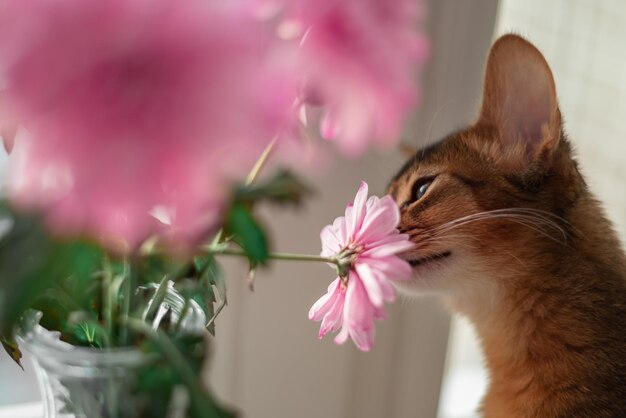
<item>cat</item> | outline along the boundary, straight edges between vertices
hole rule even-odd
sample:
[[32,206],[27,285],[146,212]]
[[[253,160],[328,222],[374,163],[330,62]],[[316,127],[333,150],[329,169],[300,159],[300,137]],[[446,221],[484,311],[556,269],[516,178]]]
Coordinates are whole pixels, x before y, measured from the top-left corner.
[[550,417],[626,417],[626,257],[619,240],[581,174],[562,125],[553,76],[545,58],[531,43],[516,35],[503,35],[491,48],[487,62],[482,105],[477,122],[416,153],[393,178],[388,190],[401,208],[400,232],[408,234],[417,247],[403,255],[414,268],[413,278],[402,286],[406,292],[438,295],[452,311],[469,317],[480,339],[490,376],[490,383],[480,409],[485,418]]

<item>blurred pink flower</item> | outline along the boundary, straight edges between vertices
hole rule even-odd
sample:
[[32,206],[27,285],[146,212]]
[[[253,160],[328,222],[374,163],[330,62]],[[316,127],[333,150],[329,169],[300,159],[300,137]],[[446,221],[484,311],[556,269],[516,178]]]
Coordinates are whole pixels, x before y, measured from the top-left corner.
[[411,274],[411,268],[409,264],[396,255],[413,247],[407,236],[399,233],[396,228],[400,220],[398,207],[389,195],[379,199],[376,195],[367,198],[368,188],[366,183],[362,182],[353,204],[348,204],[344,216],[337,218],[332,225],[325,226],[321,233],[322,247],[322,256],[336,258],[346,265],[346,271],[339,271],[340,277],[331,283],[326,294],[313,305],[309,313],[309,319],[316,321],[322,321],[319,333],[321,339],[326,333],[341,330],[334,340],[339,344],[343,344],[350,336],[360,350],[367,351],[371,349],[374,339],[374,319],[385,319],[384,302],[395,300],[395,291],[391,281],[407,279]]
[[305,104],[322,104],[324,108],[320,129],[323,137],[337,141],[340,148],[346,155],[357,156],[363,153],[373,141],[378,147],[390,147],[397,144],[406,117],[417,100],[418,90],[416,83],[419,68],[428,54],[428,44],[418,30],[422,11],[420,0],[287,0],[286,18],[279,27],[279,33],[287,37],[298,32],[302,33],[298,55],[299,73],[303,76]]
[[[6,79],[5,113],[26,128],[27,134],[17,140],[9,186],[13,199],[22,206],[44,208],[52,226],[64,232],[88,232],[133,248],[150,235],[165,229],[176,236],[176,243],[184,246],[216,226],[232,178],[248,170],[267,144],[289,120],[295,92],[291,78],[282,73],[272,58],[273,33],[247,13],[219,2],[200,0],[5,0],[0,6],[0,79]],[[163,225],[149,214],[157,210],[169,226]]]
[[4,119],[3,104],[3,98],[4,92],[0,90],[0,140],[2,140],[3,145],[6,152],[10,153],[12,149],[14,144],[14,140],[17,132],[17,126],[8,119]]

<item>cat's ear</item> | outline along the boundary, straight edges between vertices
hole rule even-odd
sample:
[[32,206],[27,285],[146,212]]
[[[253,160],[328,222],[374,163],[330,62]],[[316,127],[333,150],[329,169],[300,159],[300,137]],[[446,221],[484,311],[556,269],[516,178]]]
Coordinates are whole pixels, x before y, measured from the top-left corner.
[[550,68],[542,55],[531,43],[516,35],[505,35],[497,40],[491,49],[487,64],[482,107],[478,123],[495,128],[498,138],[510,158],[516,159],[515,164],[525,166],[539,156],[556,148],[560,139],[561,120],[557,102],[555,84]]

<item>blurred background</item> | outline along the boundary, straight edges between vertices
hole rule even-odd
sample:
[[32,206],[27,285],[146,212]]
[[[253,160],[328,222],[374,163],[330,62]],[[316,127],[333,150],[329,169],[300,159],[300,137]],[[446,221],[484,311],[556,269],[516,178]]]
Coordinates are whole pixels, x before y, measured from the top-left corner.
[[[452,318],[433,300],[400,300],[390,308],[390,319],[377,325],[377,343],[371,353],[360,353],[350,344],[336,347],[331,338],[319,342],[316,337],[319,324],[307,320],[308,307],[323,293],[333,273],[325,265],[288,264],[280,262],[258,275],[254,294],[247,290],[245,269],[235,263],[228,263],[229,305],[217,321],[217,337],[213,342],[213,357],[205,373],[218,397],[240,409],[245,417],[328,418],[477,418],[476,409],[488,383],[477,340],[468,322],[462,318]],[[426,25],[432,44],[432,57],[422,81],[423,91],[422,103],[407,128],[406,141],[421,147],[473,121],[480,101],[484,63],[490,45],[497,36],[512,31],[525,36],[543,52],[553,70],[566,131],[575,146],[589,183],[602,202],[624,241],[626,237],[626,167],[622,162],[626,152],[626,2],[619,0],[584,1],[580,0],[477,0],[470,2],[454,0],[429,0]],[[319,252],[319,230],[341,212],[362,178],[368,181],[374,194],[383,194],[388,179],[403,163],[401,154],[373,154],[358,162],[343,162],[314,179],[317,195],[303,211],[274,213],[270,207],[261,215],[273,232],[273,248],[312,253]],[[38,388],[27,359],[24,373],[4,356],[0,356],[0,418],[42,418]]]

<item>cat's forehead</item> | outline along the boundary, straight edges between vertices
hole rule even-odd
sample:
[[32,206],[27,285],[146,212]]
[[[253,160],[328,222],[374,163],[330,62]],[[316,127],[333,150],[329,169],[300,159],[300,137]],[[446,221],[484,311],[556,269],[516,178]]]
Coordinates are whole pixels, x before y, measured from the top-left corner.
[[404,181],[409,180],[417,172],[427,171],[435,167],[441,168],[442,166],[460,168],[475,165],[482,159],[479,149],[491,141],[487,140],[484,133],[478,132],[473,126],[450,134],[433,143],[426,146],[418,150],[401,168],[393,178],[391,182]]
[[469,129],[453,133],[417,151],[402,167],[392,179],[388,188],[389,193],[393,196],[401,195],[405,189],[410,188],[413,183],[421,178],[439,175],[443,172],[468,176],[473,174],[483,166],[481,156],[471,144],[485,142],[477,137],[476,133]]
[[392,179],[388,187],[388,192],[395,197],[404,194],[402,191],[412,183],[420,176],[434,175],[437,170],[441,167],[441,159],[440,154],[446,142],[449,138],[445,138],[425,147],[416,152],[401,168]]
[[392,179],[392,183],[400,181],[407,181],[419,171],[428,170],[429,167],[437,166],[441,165],[445,158],[446,150],[449,146],[449,143],[453,140],[452,136],[448,136],[419,150],[406,162]]

